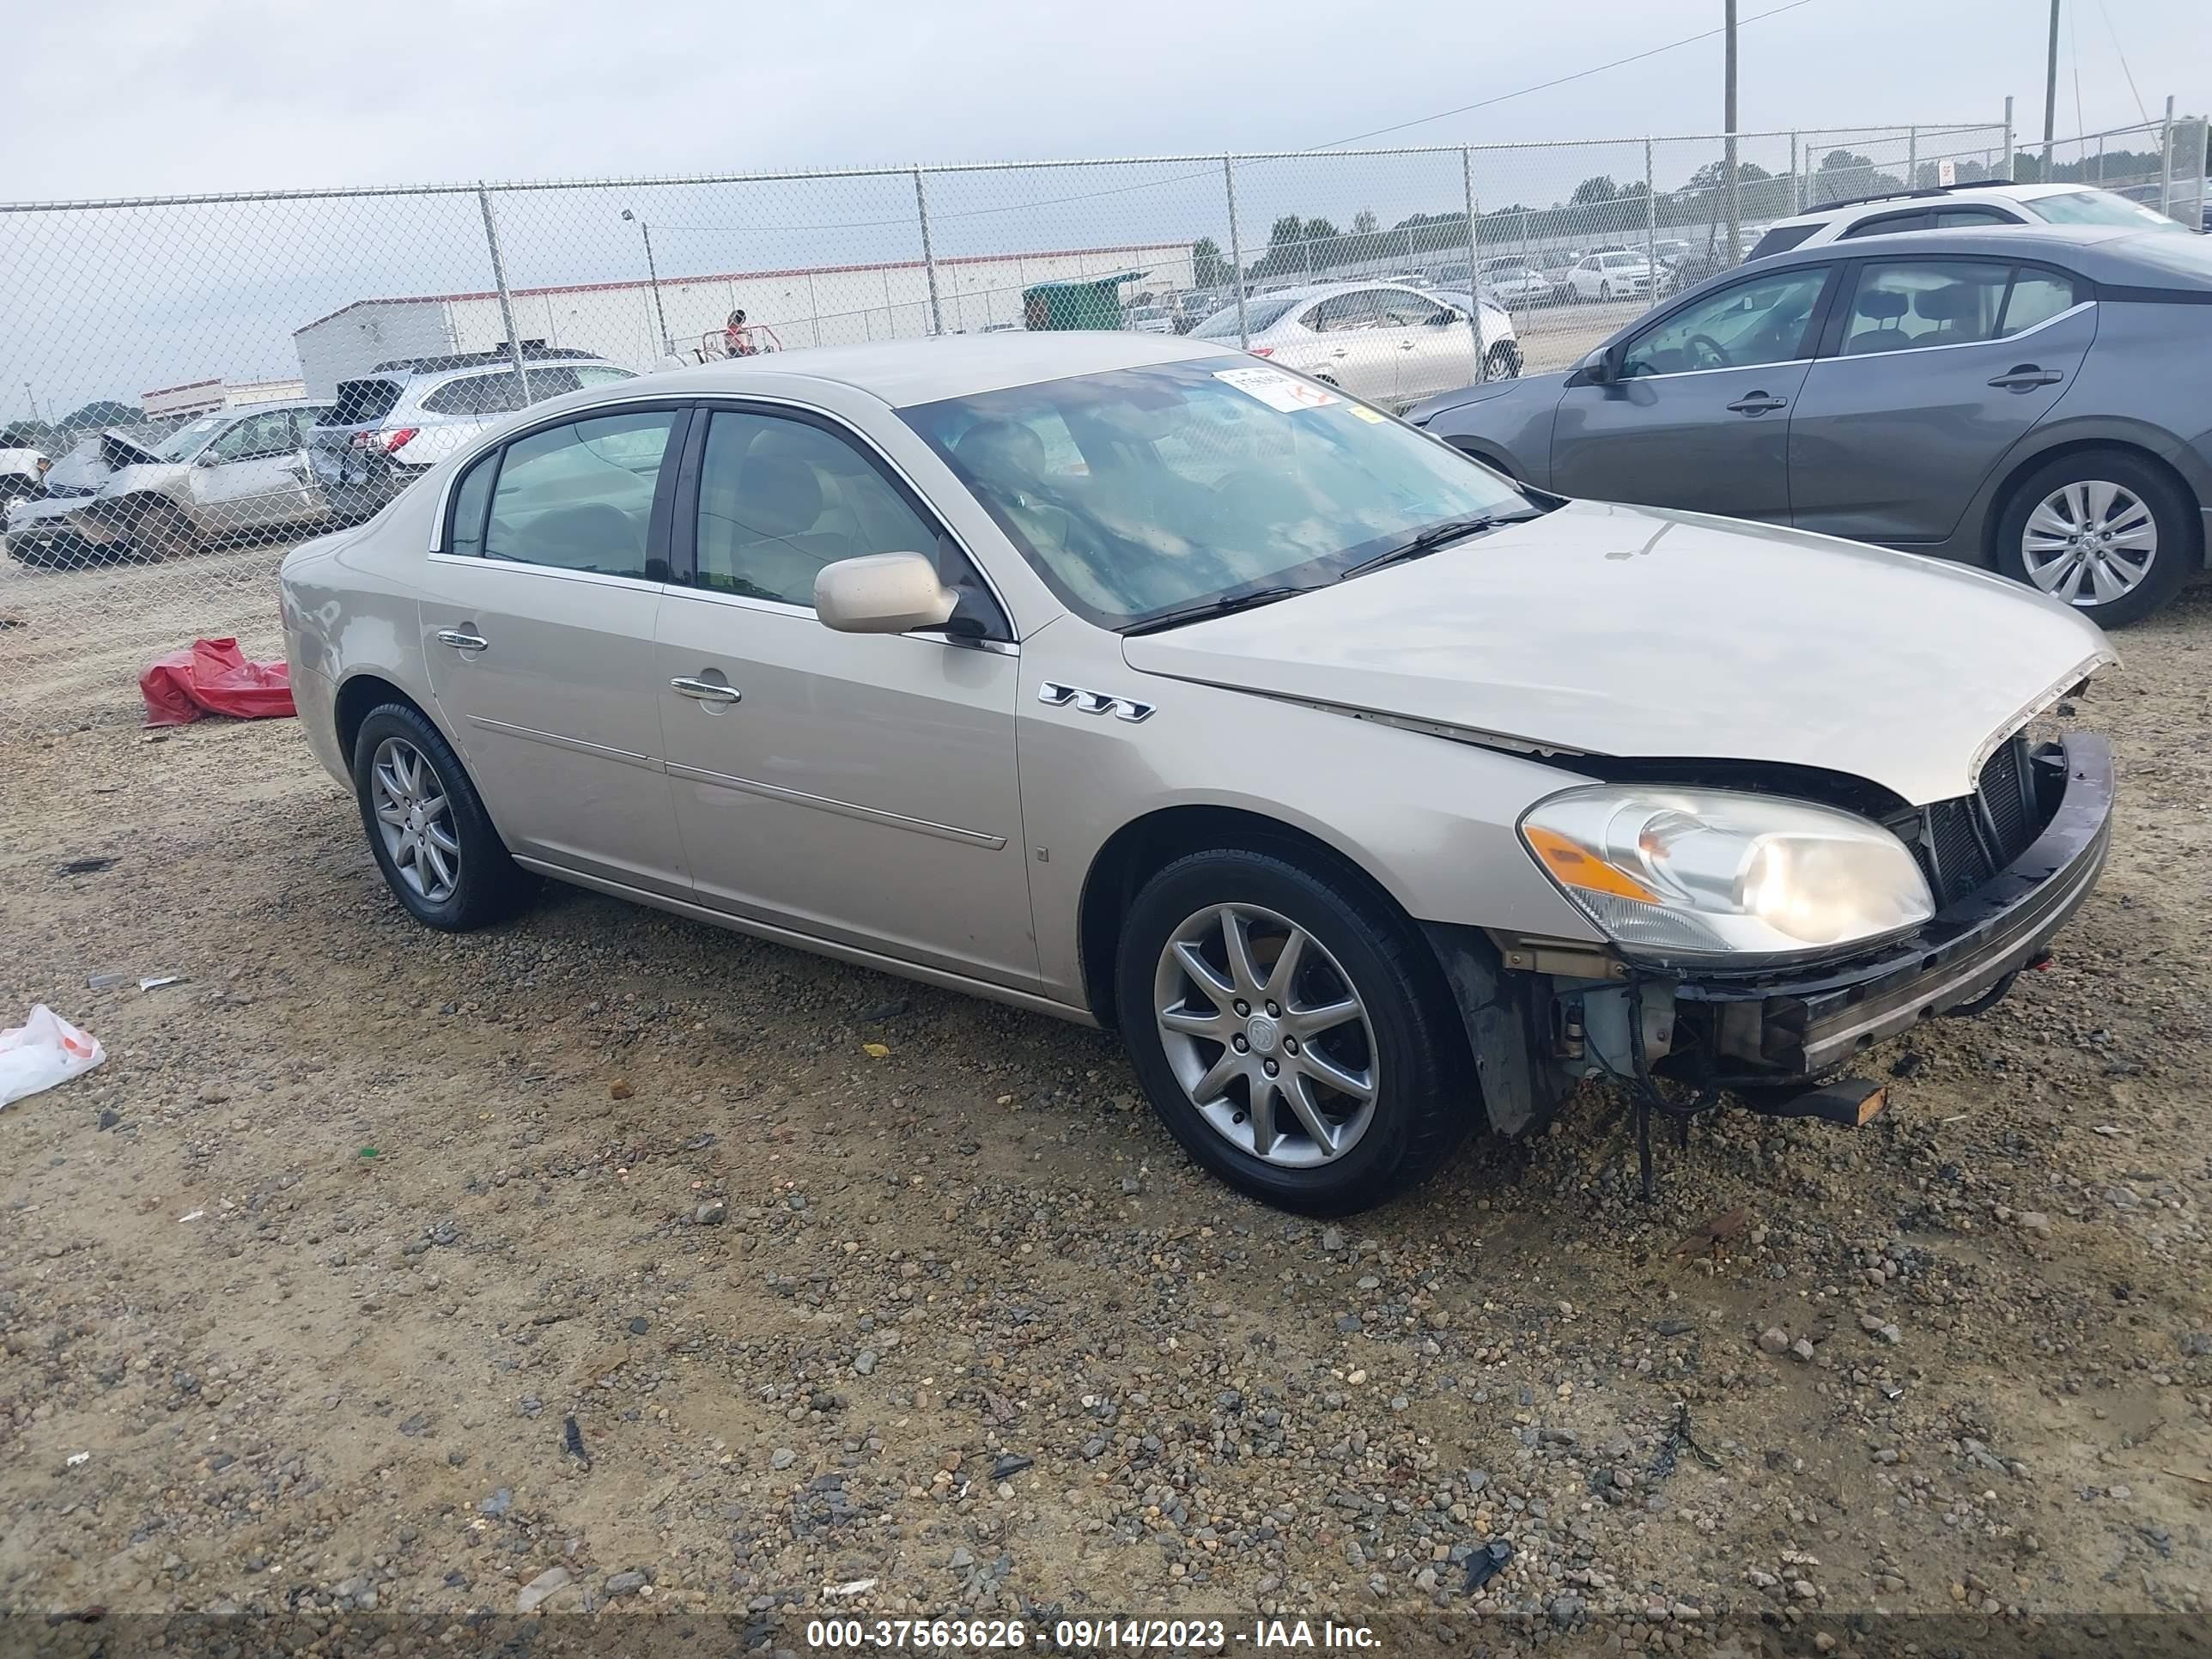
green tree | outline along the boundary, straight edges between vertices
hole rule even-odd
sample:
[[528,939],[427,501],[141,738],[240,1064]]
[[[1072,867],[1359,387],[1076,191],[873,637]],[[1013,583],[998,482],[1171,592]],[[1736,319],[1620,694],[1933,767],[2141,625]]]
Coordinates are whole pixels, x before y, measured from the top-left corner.
[[1359,234],[1373,234],[1378,228],[1378,222],[1376,215],[1371,209],[1361,209],[1354,216],[1352,226],[1352,233]]
[[58,429],[63,431],[79,431],[142,422],[145,417],[141,410],[112,399],[89,402],[63,418],[58,424]]
[[1585,179],[1575,187],[1570,199],[1571,204],[1583,205],[1612,200],[1621,193],[1619,186],[1610,175],[1594,175]]
[[1205,289],[1221,286],[1231,279],[1218,243],[1212,237],[1201,237],[1192,246],[1193,285]]

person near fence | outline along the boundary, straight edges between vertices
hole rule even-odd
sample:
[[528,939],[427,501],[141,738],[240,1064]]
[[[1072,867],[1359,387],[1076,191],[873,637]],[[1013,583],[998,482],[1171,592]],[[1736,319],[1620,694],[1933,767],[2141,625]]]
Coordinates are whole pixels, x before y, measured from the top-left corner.
[[726,355],[732,357],[749,356],[758,354],[759,348],[752,328],[746,324],[746,313],[742,308],[731,311],[724,331]]

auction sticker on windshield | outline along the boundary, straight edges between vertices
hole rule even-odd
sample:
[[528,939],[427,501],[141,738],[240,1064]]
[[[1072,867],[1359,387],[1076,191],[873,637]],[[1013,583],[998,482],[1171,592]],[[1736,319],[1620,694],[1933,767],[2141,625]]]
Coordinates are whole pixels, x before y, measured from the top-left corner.
[[1231,386],[1276,410],[1289,412],[1323,407],[1339,403],[1341,399],[1326,389],[1270,368],[1242,368],[1214,372],[1213,377]]

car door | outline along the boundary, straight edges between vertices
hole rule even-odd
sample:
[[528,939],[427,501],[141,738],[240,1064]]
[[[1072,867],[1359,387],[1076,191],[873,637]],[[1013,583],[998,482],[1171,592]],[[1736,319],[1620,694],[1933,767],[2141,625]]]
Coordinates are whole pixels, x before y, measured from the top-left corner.
[[1680,305],[1627,338],[1612,378],[1595,383],[1581,369],[1568,378],[1553,425],[1550,486],[1564,494],[1787,522],[1790,515],[1788,432],[1790,412],[1808,368],[1812,336],[1833,267],[1823,264],[1759,273]]
[[1479,378],[1471,330],[1464,316],[1455,317],[1450,308],[1411,291],[1387,291],[1379,307],[1386,328],[1396,337],[1398,369],[1392,401],[1403,406],[1471,383]]
[[295,521],[306,514],[307,488],[296,434],[289,410],[276,409],[244,414],[200,453],[191,483],[203,527],[212,535],[253,530]]
[[1312,364],[1290,363],[1328,380],[1358,397],[1387,404],[1395,398],[1398,371],[1397,355],[1401,331],[1387,331],[1382,319],[1383,289],[1361,289],[1342,293],[1320,301],[1300,316],[1298,322],[1316,337],[1308,351]]
[[666,528],[675,470],[665,462],[690,416],[673,401],[551,422],[524,433],[472,464],[451,490],[439,549],[430,556],[419,615],[434,694],[495,822],[512,852],[589,878],[675,896],[690,896],[665,770],[655,680],[654,630],[666,573]]
[[1936,543],[1952,534],[1976,490],[2014,444],[2064,396],[2095,335],[2095,307],[2079,302],[2075,280],[2059,270],[1986,258],[1869,258],[1856,264],[1849,296],[1836,304],[1790,426],[1790,490],[1794,523],[1824,532],[1886,543]]
[[309,449],[312,432],[319,422],[330,417],[333,406],[326,404],[291,409],[289,412],[294,444],[291,471],[300,487],[291,521],[323,519],[329,511],[328,502],[313,470]]
[[[1019,660],[1004,612],[918,495],[853,433],[825,417],[782,406],[727,405],[702,411],[687,457],[677,520],[686,538],[659,625],[656,672],[676,815],[699,903],[816,939],[1003,985],[1030,986],[1037,976],[1016,768],[1014,717]],[[928,553],[964,598],[956,622],[972,639],[934,630],[899,635],[844,634],[823,627],[812,611],[814,578],[827,562],[884,551]]]

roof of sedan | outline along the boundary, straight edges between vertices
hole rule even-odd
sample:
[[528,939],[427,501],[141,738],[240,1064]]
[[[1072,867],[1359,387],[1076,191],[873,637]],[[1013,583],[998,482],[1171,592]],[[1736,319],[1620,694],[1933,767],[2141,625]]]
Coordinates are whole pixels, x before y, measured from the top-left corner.
[[896,408],[1077,375],[1237,353],[1215,342],[1133,331],[1009,331],[800,349],[672,371],[690,391],[738,392],[770,390],[769,382],[799,379],[841,383],[865,392]]

